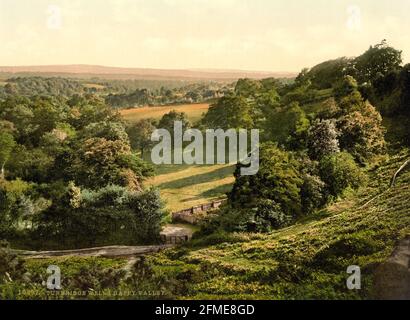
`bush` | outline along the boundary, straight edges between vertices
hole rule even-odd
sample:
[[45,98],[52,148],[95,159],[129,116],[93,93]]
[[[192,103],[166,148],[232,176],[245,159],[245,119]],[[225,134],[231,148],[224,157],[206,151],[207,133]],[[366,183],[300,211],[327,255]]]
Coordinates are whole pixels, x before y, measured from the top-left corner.
[[96,191],[86,190],[81,191],[75,184],[70,184],[62,198],[57,200],[53,205],[42,213],[36,220],[36,228],[33,233],[39,238],[54,241],[66,247],[117,244],[135,244],[150,243],[158,241],[161,228],[165,218],[165,213],[158,192],[154,190],[149,190],[142,192],[134,192],[120,186],[110,185]]
[[257,208],[259,199],[266,199],[271,200],[280,205],[282,210],[285,215],[295,217],[301,214],[302,208],[300,194],[300,188],[303,182],[300,176],[299,164],[294,158],[293,154],[279,149],[275,144],[267,143],[260,146],[260,168],[257,174],[252,176],[240,176],[240,165],[238,165],[235,175],[236,179],[232,190],[229,195],[229,201],[232,207],[241,209],[246,208]]
[[14,254],[10,252],[9,245],[6,241],[0,241],[0,285],[23,279],[25,275],[26,271],[24,267],[23,261]]
[[224,212],[221,213],[221,219],[218,219],[221,223],[222,228],[227,231],[242,232],[248,232],[267,233],[285,226],[292,220],[292,216],[285,214],[279,204],[272,200],[266,199],[258,199],[254,206],[245,209],[229,208]]
[[285,214],[282,210],[281,206],[273,200],[265,199],[260,199],[257,204],[256,208],[252,209],[253,217],[253,221],[248,222],[248,231],[259,232],[270,232],[275,229],[278,229],[285,226],[292,220],[291,216]]
[[312,126],[309,130],[308,141],[309,154],[312,159],[319,160],[323,157],[340,151],[339,148],[339,143],[338,139],[339,133],[336,127],[336,124],[334,120],[316,120]]
[[361,186],[366,179],[366,177],[362,171],[355,162],[352,156],[349,153],[344,152],[329,156],[322,159],[319,165],[320,167],[320,175],[322,180],[326,183],[326,187],[329,195],[336,197],[342,195],[347,188],[356,189]]
[[301,190],[302,205],[305,214],[308,214],[321,207],[326,204],[326,194],[325,196],[326,184],[317,176],[313,176],[307,173],[304,177],[304,181]]

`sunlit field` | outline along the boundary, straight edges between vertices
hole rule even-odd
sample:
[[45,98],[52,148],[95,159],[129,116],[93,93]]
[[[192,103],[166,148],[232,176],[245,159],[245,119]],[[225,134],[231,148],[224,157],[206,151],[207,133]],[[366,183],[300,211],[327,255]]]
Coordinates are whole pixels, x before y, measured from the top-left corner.
[[166,201],[167,209],[172,212],[178,211],[184,209],[197,205],[207,203],[219,199],[224,198],[226,193],[231,190],[234,179],[233,172],[235,167],[228,164],[226,165],[166,165],[156,166],[156,176],[148,180],[146,184],[158,187],[161,192],[161,198]]
[[132,122],[136,122],[140,120],[145,119],[151,118],[157,120],[161,119],[164,114],[168,113],[173,110],[180,112],[185,112],[192,123],[199,121],[204,113],[206,113],[209,108],[209,104],[190,104],[186,105],[165,106],[147,107],[137,108],[131,109],[121,110],[121,114],[126,121]]

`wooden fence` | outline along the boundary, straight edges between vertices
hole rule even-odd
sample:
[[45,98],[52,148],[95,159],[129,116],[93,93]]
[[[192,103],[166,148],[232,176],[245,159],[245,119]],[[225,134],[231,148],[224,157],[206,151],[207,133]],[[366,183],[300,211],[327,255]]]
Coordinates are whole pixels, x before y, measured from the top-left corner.
[[180,221],[182,222],[186,222],[192,224],[196,224],[198,220],[198,218],[195,214],[205,212],[219,208],[219,207],[228,200],[224,199],[220,199],[222,200],[217,200],[209,203],[203,204],[186,209],[176,212],[172,213],[172,220],[176,222]]
[[161,241],[165,244],[178,244],[186,242],[190,240],[191,238],[191,236],[187,235],[161,235]]

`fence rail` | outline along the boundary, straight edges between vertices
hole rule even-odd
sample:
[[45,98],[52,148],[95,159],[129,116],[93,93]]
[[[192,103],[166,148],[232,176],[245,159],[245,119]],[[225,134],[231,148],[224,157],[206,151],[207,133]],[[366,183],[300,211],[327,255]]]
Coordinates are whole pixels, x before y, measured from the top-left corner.
[[186,222],[192,224],[196,224],[198,220],[198,218],[195,214],[209,211],[210,210],[216,209],[218,208],[227,201],[226,199],[222,199],[220,200],[216,200],[208,203],[195,206],[190,208],[175,212],[172,213],[172,220],[176,222],[179,221]]

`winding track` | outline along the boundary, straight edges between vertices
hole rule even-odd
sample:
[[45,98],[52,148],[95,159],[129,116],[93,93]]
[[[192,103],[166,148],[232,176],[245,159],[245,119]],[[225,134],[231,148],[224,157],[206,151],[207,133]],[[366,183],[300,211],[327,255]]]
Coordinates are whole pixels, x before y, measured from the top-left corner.
[[[132,259],[138,256],[153,253],[175,246],[175,244],[163,244],[161,245],[133,246],[109,246],[67,250],[49,251],[35,251],[13,250],[13,252],[25,258],[40,259],[58,257],[95,257],[118,258],[125,258]],[[189,240],[192,236],[192,230],[182,225],[170,225],[165,226],[162,232],[169,236],[188,236]]]
[[14,250],[14,252],[21,256],[28,258],[36,259],[40,259],[58,257],[95,257],[118,258],[131,258],[142,255],[152,253],[158,252],[158,251],[172,247],[172,245],[154,245],[152,246],[115,246],[97,247],[91,248],[70,250],[50,251],[26,251]]

